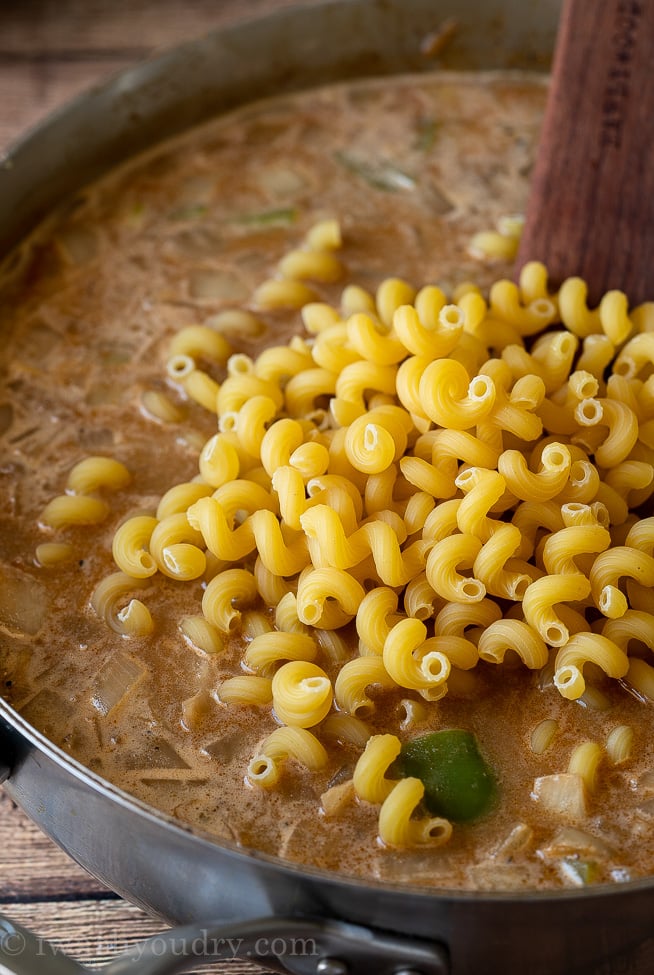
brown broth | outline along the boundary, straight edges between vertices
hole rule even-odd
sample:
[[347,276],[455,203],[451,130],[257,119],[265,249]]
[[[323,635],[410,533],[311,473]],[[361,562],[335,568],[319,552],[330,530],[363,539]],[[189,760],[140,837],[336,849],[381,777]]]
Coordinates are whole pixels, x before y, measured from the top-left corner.
[[[157,623],[154,636],[126,641],[93,614],[88,601],[96,584],[112,570],[111,538],[126,515],[155,507],[163,491],[197,472],[198,445],[215,431],[215,418],[185,399],[165,375],[167,341],[181,326],[205,320],[225,308],[246,307],[253,290],[319,218],[336,215],[344,230],[348,280],[372,289],[388,274],[450,287],[467,278],[484,285],[510,271],[506,264],[482,264],[466,252],[471,235],[522,209],[545,97],[545,82],[508,73],[494,75],[441,75],[339,86],[251,106],[133,162],[83,193],[26,246],[21,274],[5,281],[0,292],[0,432],[3,450],[0,484],[1,680],[6,698],[67,752],[131,793],[195,826],[253,848],[344,873],[449,888],[543,887],[572,882],[568,863],[546,849],[563,825],[531,799],[534,777],[565,770],[573,745],[587,739],[604,743],[611,729],[625,723],[635,728],[634,758],[622,767],[605,765],[584,831],[607,844],[594,874],[598,880],[620,880],[654,871],[654,847],[646,773],[652,768],[651,711],[619,686],[598,680],[606,711],[564,701],[546,678],[517,667],[478,665],[465,692],[431,705],[424,729],[456,726],[472,729],[500,780],[499,800],[493,812],[475,824],[457,828],[447,847],[400,853],[379,847],[376,808],[359,802],[332,820],[319,814],[321,792],[351,774],[357,750],[332,744],[328,769],[312,774],[290,764],[275,792],[244,785],[246,766],[259,741],[276,727],[269,710],[221,705],[211,698],[208,715],[194,732],[182,724],[182,701],[240,671],[242,641],[237,637],[216,657],[193,651],[177,630],[180,617],[199,612],[201,583],[181,584],[156,576],[141,595]],[[38,528],[38,515],[53,496],[62,492],[71,466],[89,454],[112,455],[126,464],[134,476],[128,489],[109,496],[112,516],[101,526],[53,532]],[[97,705],[98,674],[117,652],[143,670],[132,691],[105,715]],[[257,341],[239,338],[233,348],[250,354],[301,331],[299,315],[264,315],[265,333]],[[180,423],[161,423],[140,409],[144,390],[165,390],[184,413]],[[56,569],[36,564],[36,545],[56,538],[72,542],[76,560]],[[398,731],[402,692],[378,696],[373,729]],[[528,748],[532,729],[545,717],[561,724],[555,745],[539,757]],[[520,855],[503,851],[502,843],[519,822],[533,830],[533,839]],[[322,288],[325,299],[337,300],[338,288]]]

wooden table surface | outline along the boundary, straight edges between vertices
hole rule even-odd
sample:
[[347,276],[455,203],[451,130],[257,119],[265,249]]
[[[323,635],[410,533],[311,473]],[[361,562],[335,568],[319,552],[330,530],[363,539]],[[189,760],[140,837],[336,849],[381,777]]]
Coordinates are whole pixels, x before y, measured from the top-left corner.
[[[0,153],[17,136],[55,108],[95,82],[114,73],[145,56],[238,18],[253,17],[290,4],[294,0],[20,0],[16,3],[0,2]],[[40,832],[0,789],[0,912],[60,946],[62,950],[95,970],[131,945],[164,929],[164,925],[126,902],[91,878]],[[202,968],[202,972],[254,975],[263,970],[252,962],[229,961]]]

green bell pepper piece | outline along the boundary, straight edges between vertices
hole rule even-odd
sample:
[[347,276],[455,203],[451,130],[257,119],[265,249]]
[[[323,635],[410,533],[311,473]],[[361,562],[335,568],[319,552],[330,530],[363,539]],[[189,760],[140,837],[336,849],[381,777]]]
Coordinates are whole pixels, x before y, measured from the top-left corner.
[[404,744],[399,758],[402,774],[407,777],[418,777],[425,786],[424,802],[430,812],[456,822],[465,822],[475,819],[489,810],[496,795],[496,781],[493,773],[480,754],[476,739],[471,732],[461,729],[448,729],[434,732],[418,737]]

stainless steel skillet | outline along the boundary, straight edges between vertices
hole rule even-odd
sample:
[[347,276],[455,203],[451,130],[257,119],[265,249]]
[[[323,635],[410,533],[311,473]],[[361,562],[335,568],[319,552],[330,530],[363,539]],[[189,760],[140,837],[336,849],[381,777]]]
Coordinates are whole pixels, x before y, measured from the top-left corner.
[[[617,887],[533,894],[460,893],[368,883],[289,864],[213,840],[137,802],[66,756],[0,701],[0,763],[8,792],[58,844],[94,875],[133,902],[171,922],[192,925],[163,944],[111,965],[113,975],[130,971],[153,975],[176,970],[183,963],[198,965],[203,953],[232,957],[234,950],[290,972],[337,975],[348,972],[441,975],[617,975],[654,973],[654,881],[635,882]],[[211,115],[265,93],[302,88],[339,78],[431,67],[420,52],[422,39],[447,16],[456,16],[462,27],[440,65],[489,68],[501,65],[543,67],[552,45],[558,9],[554,0],[341,0],[323,6],[290,10],[267,19],[221,31],[125,73],[55,115],[0,160],[0,255],[7,254],[53,205],[124,158]],[[0,932],[0,972],[71,973],[80,969],[59,956],[30,953],[29,935],[7,924]]]

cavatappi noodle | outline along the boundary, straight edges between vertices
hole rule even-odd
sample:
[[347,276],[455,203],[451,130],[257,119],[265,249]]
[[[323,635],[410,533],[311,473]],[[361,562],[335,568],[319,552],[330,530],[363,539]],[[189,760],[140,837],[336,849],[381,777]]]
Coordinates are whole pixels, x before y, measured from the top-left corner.
[[[55,228],[53,242],[36,251],[36,285],[22,283],[26,312],[13,328],[6,368],[9,410],[54,426],[57,463],[35,480],[29,430],[7,429],[20,490],[10,494],[20,529],[6,548],[6,688],[23,713],[91,766],[157,806],[237,842],[334,869],[443,886],[516,887],[626,879],[654,868],[642,854],[651,810],[651,749],[645,727],[654,695],[654,612],[654,518],[645,517],[654,486],[654,304],[632,308],[618,291],[589,309],[584,282],[572,277],[554,291],[541,264],[526,264],[517,285],[465,253],[463,241],[486,260],[508,258],[517,221],[473,238],[471,229],[497,219],[487,197],[493,168],[479,162],[484,139],[504,139],[521,152],[541,85],[496,75],[481,86],[472,78],[354,85],[254,108],[113,178],[114,206],[105,188]],[[451,818],[431,805],[430,778],[405,773],[414,739],[441,729],[462,756],[470,789],[485,788],[490,802]],[[261,174],[241,175],[240,218],[227,214],[228,162],[252,156],[252,134],[277,132]],[[457,161],[469,152],[469,197],[450,201],[409,174]],[[192,170],[162,242],[146,201],[176,181],[184,163]],[[41,334],[62,380],[56,404],[24,352]],[[102,319],[93,384],[80,396],[86,359],[80,326],[92,307]],[[396,99],[410,107],[396,124],[406,158],[379,163],[389,150],[382,122],[395,117]],[[76,634],[73,659],[49,661],[45,647],[59,627]],[[100,255],[116,254],[125,234],[132,249],[99,286],[92,276]],[[121,272],[136,274],[138,303],[111,290]],[[388,196],[389,239],[377,246],[370,233]],[[317,182],[331,165],[344,183],[314,198]],[[484,126],[456,131],[483,106],[490,114]],[[292,155],[310,130],[315,148]],[[440,260],[447,227],[456,245]],[[348,209],[353,182],[365,201]],[[217,158],[227,185],[214,186]],[[420,218],[419,195],[432,207]]]

